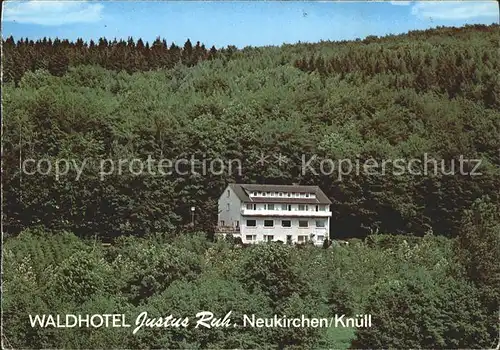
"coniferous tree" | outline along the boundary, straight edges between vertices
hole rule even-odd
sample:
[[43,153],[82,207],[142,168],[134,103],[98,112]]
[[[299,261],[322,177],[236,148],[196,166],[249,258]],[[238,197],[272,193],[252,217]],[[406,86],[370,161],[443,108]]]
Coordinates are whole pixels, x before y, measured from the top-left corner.
[[188,66],[190,66],[193,64],[195,57],[194,59],[193,51],[193,47],[191,42],[188,38],[184,45],[182,53],[182,63]]

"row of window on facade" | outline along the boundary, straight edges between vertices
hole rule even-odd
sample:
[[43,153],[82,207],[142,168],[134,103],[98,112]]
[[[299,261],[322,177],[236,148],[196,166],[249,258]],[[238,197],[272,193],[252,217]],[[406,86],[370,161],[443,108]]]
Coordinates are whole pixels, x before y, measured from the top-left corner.
[[[305,243],[311,239],[312,238],[308,235],[298,235],[296,240],[300,243]],[[246,235],[245,237],[246,241],[251,241],[255,242],[258,241],[258,235]],[[263,235],[263,241],[267,241],[269,242],[274,240],[274,235]],[[326,239],[324,235],[319,235],[314,239],[318,242],[322,242]],[[291,243],[292,241],[292,235],[288,235],[287,238],[287,243]]]
[[[275,220],[270,219],[266,219],[263,223],[264,228],[265,227],[274,227],[275,221]],[[309,220],[299,220],[298,223],[298,227],[303,228],[308,228],[309,226]],[[326,227],[326,220],[316,220],[315,223],[315,227],[319,228],[323,228]],[[257,220],[253,219],[247,219],[246,222],[246,226],[249,227],[256,227],[257,225]],[[284,227],[292,227],[291,220],[281,220],[281,226]]]
[[[254,197],[278,197],[299,198],[315,198],[315,194],[313,193],[292,193],[286,192],[288,193],[280,192],[259,192],[253,191],[255,192],[251,192],[251,196]],[[227,190],[227,197],[229,198],[231,193],[230,190]]]
[[279,197],[300,198],[314,198],[315,194],[305,193],[292,193],[286,192],[288,193],[280,192],[252,192],[251,196],[260,197]]
[[[267,210],[273,210],[292,211],[292,205],[288,204],[274,205],[276,204],[264,204],[263,207],[257,205],[252,203],[246,204],[246,209],[251,210],[256,210],[260,209]],[[300,211],[309,211],[310,209],[314,211],[326,211],[326,205],[317,205],[309,207],[309,205],[304,204],[300,204],[296,206],[295,205],[294,209]],[[230,209],[230,203],[227,203],[226,210],[229,211]]]

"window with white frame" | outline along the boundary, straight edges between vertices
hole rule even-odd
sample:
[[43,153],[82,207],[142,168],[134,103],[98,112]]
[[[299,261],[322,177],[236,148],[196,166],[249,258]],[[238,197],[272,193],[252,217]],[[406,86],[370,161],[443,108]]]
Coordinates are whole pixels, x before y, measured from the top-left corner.
[[274,204],[267,204],[267,210],[274,210],[275,208],[274,209]]
[[291,227],[291,220],[282,220],[282,227]]
[[255,235],[246,235],[246,237],[245,237],[247,241],[255,241],[257,240],[257,236]]
[[307,207],[303,204],[299,204],[298,206],[298,210],[301,211],[307,210],[304,208]]
[[282,204],[281,206],[281,210],[286,211],[288,207],[286,204]]
[[274,220],[264,220],[264,227],[274,227]]
[[247,203],[246,205],[246,209],[252,210],[254,205],[250,203]]
[[323,235],[318,235],[317,237],[317,241],[319,242],[323,242],[325,240],[325,236]]
[[308,220],[299,220],[299,227],[302,228],[306,228],[310,225],[309,224]]
[[270,242],[274,240],[274,235],[264,235],[264,241]]
[[308,236],[306,235],[299,235],[298,237],[298,241],[299,243],[303,243],[307,242],[308,238]]
[[319,228],[324,228],[326,225],[326,221],[324,220],[316,220],[316,227]]
[[323,205],[316,205],[316,211],[325,211],[325,206]]
[[249,227],[256,227],[256,220],[252,219],[248,219],[247,221],[246,219],[246,226]]

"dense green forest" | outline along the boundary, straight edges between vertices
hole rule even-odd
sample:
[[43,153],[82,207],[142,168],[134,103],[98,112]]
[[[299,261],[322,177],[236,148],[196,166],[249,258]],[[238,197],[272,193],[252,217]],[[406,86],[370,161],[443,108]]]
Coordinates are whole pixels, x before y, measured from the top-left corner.
[[[7,233],[16,233],[35,224],[71,231],[80,236],[116,236],[132,233],[136,235],[175,230],[190,222],[189,206],[199,207],[199,223],[204,231],[212,232],[217,216],[216,201],[227,182],[286,183],[318,184],[333,201],[332,237],[363,237],[376,227],[385,232],[422,235],[430,231],[453,238],[458,231],[462,212],[483,194],[489,194],[495,203],[499,203],[500,87],[499,26],[493,25],[437,29],[384,38],[368,38],[362,41],[288,45],[277,47],[214,50],[215,59],[203,60],[194,66],[184,63],[197,60],[198,55],[188,44],[173,68],[155,68],[159,63],[145,65],[147,71],[127,73],[125,65],[114,71],[97,65],[69,66],[63,76],[50,74],[50,69],[37,69],[37,52],[52,51],[72,62],[96,61],[106,66],[122,44],[103,41],[95,48],[77,43],[71,46],[23,40],[14,45],[4,43],[5,72],[23,66],[16,61],[22,58],[35,70],[27,70],[19,81],[5,82],[3,92],[4,132],[4,228]],[[107,176],[101,181],[95,168],[87,166],[77,182],[73,173],[55,180],[54,174],[31,176],[21,173],[20,161],[27,159],[75,159],[80,166],[84,159],[148,158],[171,159],[194,156],[198,158],[243,159],[243,171],[219,175],[189,176],[136,176],[128,172]],[[363,173],[342,177],[301,172],[301,155],[338,159],[422,159],[424,153],[444,163],[446,172],[461,155],[467,159],[481,159],[480,176],[432,174],[425,176],[387,173],[381,177]],[[281,167],[272,162],[263,168],[256,162],[262,151],[272,153],[279,152],[293,161]],[[146,49],[136,44],[137,55],[160,60],[175,54],[165,46]],[[74,58],[78,54],[87,60]]]
[[[4,345],[16,348],[327,348],[492,348],[498,335],[500,223],[500,26],[475,25],[458,28],[443,27],[380,38],[261,47],[207,49],[200,43],[177,46],[159,38],[150,45],[140,40],[91,42],[59,40],[4,40],[2,62],[3,136],[2,158],[4,259],[3,296]],[[212,240],[217,218],[217,199],[228,182],[319,185],[332,201],[331,238],[349,239],[350,245],[328,249],[271,244],[243,248],[231,241]],[[375,327],[368,329],[342,329],[146,330],[134,336],[126,329],[84,329],[58,330],[30,328],[28,313],[126,313],[134,316],[145,310],[157,316],[167,313],[192,314],[205,308],[223,316],[226,312],[326,316],[338,313],[373,313]],[[102,159],[145,159],[150,156],[156,159],[242,159],[242,173],[172,175],[119,173],[100,176],[98,166]],[[339,177],[339,169],[324,175],[301,171],[301,158],[316,159],[310,166],[317,167],[321,159],[383,160],[392,159],[423,159],[428,156],[444,164],[445,171],[421,175],[391,171],[376,175],[363,172]],[[31,175],[22,169],[26,159],[71,160],[83,168],[58,177],[52,173]],[[258,164],[261,153],[286,155],[287,164]],[[465,174],[449,169],[462,158],[476,161],[480,175],[472,176],[473,163],[465,164]],[[190,206],[197,208],[194,228],[190,226]],[[109,248],[101,247],[101,241],[114,242]],[[423,161],[414,170],[424,171]]]
[[[79,238],[68,232],[49,232],[40,228],[27,229],[14,239],[8,239],[3,248],[4,263],[3,304],[3,343],[6,348],[180,348],[188,349],[281,348],[309,349],[314,348],[344,349],[349,348],[431,348],[435,349],[492,348],[496,345],[500,273],[497,250],[500,215],[497,208],[486,200],[479,200],[464,214],[459,241],[440,236],[410,237],[372,234],[366,240],[350,239],[349,245],[326,249],[306,245],[297,247],[275,243],[261,244],[243,248],[223,239],[213,243],[203,234],[164,235],[159,234],[148,237],[122,236],[110,247],[102,247],[97,240]],[[144,328],[132,335],[136,317],[145,310],[150,317],[194,317],[196,313],[208,309],[220,318],[232,310],[232,319],[239,322],[243,314],[256,314],[260,317],[284,316],[331,317],[336,314],[352,315],[360,313],[373,314],[373,327],[356,329],[339,327],[323,328],[186,328]],[[28,314],[92,314],[125,313],[133,328],[82,328],[60,329],[31,327]]]

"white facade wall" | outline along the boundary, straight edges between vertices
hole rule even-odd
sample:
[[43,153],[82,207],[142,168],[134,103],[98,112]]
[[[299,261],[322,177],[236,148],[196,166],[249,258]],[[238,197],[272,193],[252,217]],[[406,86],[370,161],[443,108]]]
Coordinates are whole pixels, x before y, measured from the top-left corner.
[[[291,237],[291,243],[304,243],[311,240],[317,245],[322,245],[324,240],[329,237],[331,212],[328,204],[266,203],[243,203],[229,185],[219,199],[219,204],[218,227],[233,227],[240,233],[235,236],[241,238],[243,244],[264,242],[269,240],[276,241],[289,242]],[[273,220],[273,227],[268,227],[264,225],[264,220]],[[257,226],[247,226],[247,220],[255,220]],[[299,221],[308,221],[308,227],[299,227]],[[291,227],[285,227],[281,224],[283,220],[290,221]],[[320,220],[324,222],[324,227],[316,227],[316,221]],[[273,208],[268,204],[275,204]],[[282,202],[284,198],[279,198]],[[254,197],[255,201],[259,200]]]
[[[241,221],[240,232],[241,238],[243,243],[255,243],[268,241],[271,238],[266,236],[273,236],[271,241],[280,241],[287,243],[289,235],[292,243],[304,243],[312,238],[316,245],[323,244],[324,239],[329,237],[329,231],[330,217],[317,218],[307,217],[300,217],[266,216],[267,217],[255,216],[244,216]],[[264,226],[264,220],[273,220],[273,227],[268,227]],[[256,227],[247,226],[247,220],[256,220]],[[291,227],[282,227],[282,220],[290,221]],[[316,227],[316,220],[324,221],[325,227]],[[308,221],[308,227],[299,227],[299,221]],[[246,236],[252,236],[251,238]]]
[[[260,216],[247,216],[242,217],[240,229],[240,236],[243,243],[253,243],[264,242],[269,240],[276,241],[281,241],[286,244],[290,235],[291,243],[304,243],[311,239],[318,245],[323,244],[324,238],[329,238],[330,226],[330,217],[317,218],[307,217],[299,217],[268,216],[264,217]],[[273,220],[273,227],[268,227],[264,226],[264,220]],[[308,221],[308,227],[299,227],[299,221]],[[282,220],[290,221],[291,227],[283,227]],[[247,226],[248,220],[255,220],[256,226]],[[325,227],[316,227],[316,221],[323,221]],[[268,236],[273,236],[272,239]]]
[[238,227],[241,222],[241,201],[231,188],[228,186],[220,197],[219,200],[219,204],[218,225],[224,227]]
[[[269,203],[263,204],[258,203],[256,204],[250,203],[248,208],[246,203],[241,206],[241,213],[245,215],[257,215],[280,216],[297,216],[324,217],[331,216],[329,205],[321,204],[290,204],[282,203],[274,204],[274,209],[269,209]],[[282,207],[283,204],[286,208]]]

